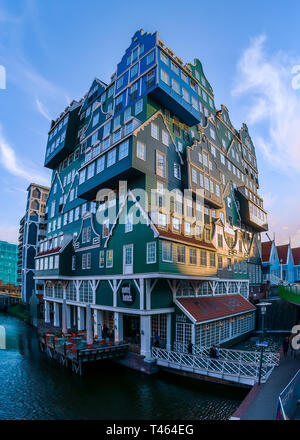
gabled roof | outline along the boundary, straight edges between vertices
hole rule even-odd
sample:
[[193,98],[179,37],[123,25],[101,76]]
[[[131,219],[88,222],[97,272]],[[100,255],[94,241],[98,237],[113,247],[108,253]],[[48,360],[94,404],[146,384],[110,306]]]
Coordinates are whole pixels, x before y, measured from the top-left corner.
[[204,322],[238,314],[255,310],[255,306],[239,294],[227,295],[215,297],[206,297],[184,298],[177,298],[176,300],[179,304],[180,308],[185,310],[188,316],[191,316],[196,323]]
[[273,241],[265,241],[267,242],[262,242],[262,261],[265,262],[269,262],[270,260],[271,253]]
[[294,265],[300,265],[300,247],[296,248],[291,248],[294,261]]
[[282,262],[283,264],[287,264],[288,262],[288,254],[289,244],[285,245],[276,246],[277,251],[279,260],[280,263],[282,259]]

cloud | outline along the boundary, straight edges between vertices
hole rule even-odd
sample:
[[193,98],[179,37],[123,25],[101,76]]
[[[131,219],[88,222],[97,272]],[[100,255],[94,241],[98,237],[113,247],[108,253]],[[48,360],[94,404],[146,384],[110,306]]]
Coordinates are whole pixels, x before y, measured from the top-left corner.
[[22,160],[22,163],[18,160],[15,152],[13,148],[9,144],[6,140],[3,134],[2,128],[0,125],[0,162],[3,167],[10,173],[29,182],[36,181],[38,183],[46,185],[49,184],[49,180],[43,175],[36,171],[34,167],[31,167],[30,164],[25,164]]
[[0,225],[0,240],[6,241],[17,244],[18,242],[18,234],[19,236],[18,229],[19,229],[18,225],[13,225],[15,226],[9,225],[7,225],[3,224],[5,225]]
[[43,116],[49,121],[53,120],[52,119],[49,115],[48,112],[38,98],[35,99],[35,100],[37,108],[38,108],[38,110],[42,115]]
[[249,97],[248,117],[249,125],[255,126],[255,143],[262,151],[266,159],[275,167],[286,173],[295,173],[300,174],[300,90],[296,90],[292,86],[298,83],[293,76],[292,71],[296,74],[295,65],[299,65],[299,61],[282,52],[269,55],[265,50],[266,36],[261,35],[252,40],[250,45],[243,53],[237,65],[237,76],[232,94],[239,97]]

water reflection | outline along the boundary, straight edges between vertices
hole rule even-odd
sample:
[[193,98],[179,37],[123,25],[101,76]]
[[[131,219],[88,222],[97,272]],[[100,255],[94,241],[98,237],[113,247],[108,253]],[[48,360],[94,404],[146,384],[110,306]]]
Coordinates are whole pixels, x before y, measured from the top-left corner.
[[0,323],[5,329],[5,338],[6,350],[0,350],[0,419],[157,419],[226,419],[233,413],[245,394],[245,391],[183,378],[171,374],[163,373],[153,376],[144,375],[113,363],[104,362],[90,367],[81,378],[67,369],[50,360],[43,354],[39,352],[35,330],[15,318],[0,314]]

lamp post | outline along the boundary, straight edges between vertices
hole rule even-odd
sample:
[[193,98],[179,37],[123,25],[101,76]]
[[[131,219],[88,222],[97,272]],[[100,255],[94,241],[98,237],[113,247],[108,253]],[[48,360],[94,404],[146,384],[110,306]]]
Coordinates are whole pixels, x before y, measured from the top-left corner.
[[280,259],[281,271],[281,281],[283,281],[283,261],[284,260]]
[[261,302],[256,305],[259,308],[261,316],[261,336],[260,341],[261,345],[260,346],[261,350],[260,357],[259,374],[258,383],[260,386],[261,381],[262,369],[263,355],[264,345],[261,343],[263,343],[264,329],[264,323],[266,312],[268,306],[273,305],[270,303],[265,302]]

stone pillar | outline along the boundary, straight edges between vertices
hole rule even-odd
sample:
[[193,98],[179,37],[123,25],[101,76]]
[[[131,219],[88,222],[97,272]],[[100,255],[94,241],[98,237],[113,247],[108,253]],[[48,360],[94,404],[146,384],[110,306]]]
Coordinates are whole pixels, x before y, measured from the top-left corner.
[[84,308],[79,306],[77,308],[77,327],[78,331],[84,330]]
[[59,303],[55,302],[53,303],[54,305],[54,326],[60,327],[58,326],[60,326],[60,322],[59,307]]
[[96,336],[97,335],[100,339],[102,336],[102,314],[100,310],[96,309],[93,310],[94,314],[94,336]]
[[152,361],[151,356],[151,316],[141,316],[140,319],[141,345],[141,355],[145,357],[145,361]]
[[123,314],[119,312],[114,312],[114,340],[116,343],[122,341],[123,339]]
[[45,299],[44,304],[44,319],[45,323],[50,323],[50,305],[49,301],[46,301]]
[[171,317],[172,317],[171,313],[168,313],[167,316],[167,326],[166,339],[167,337],[166,344],[166,348],[167,350],[171,350]]

